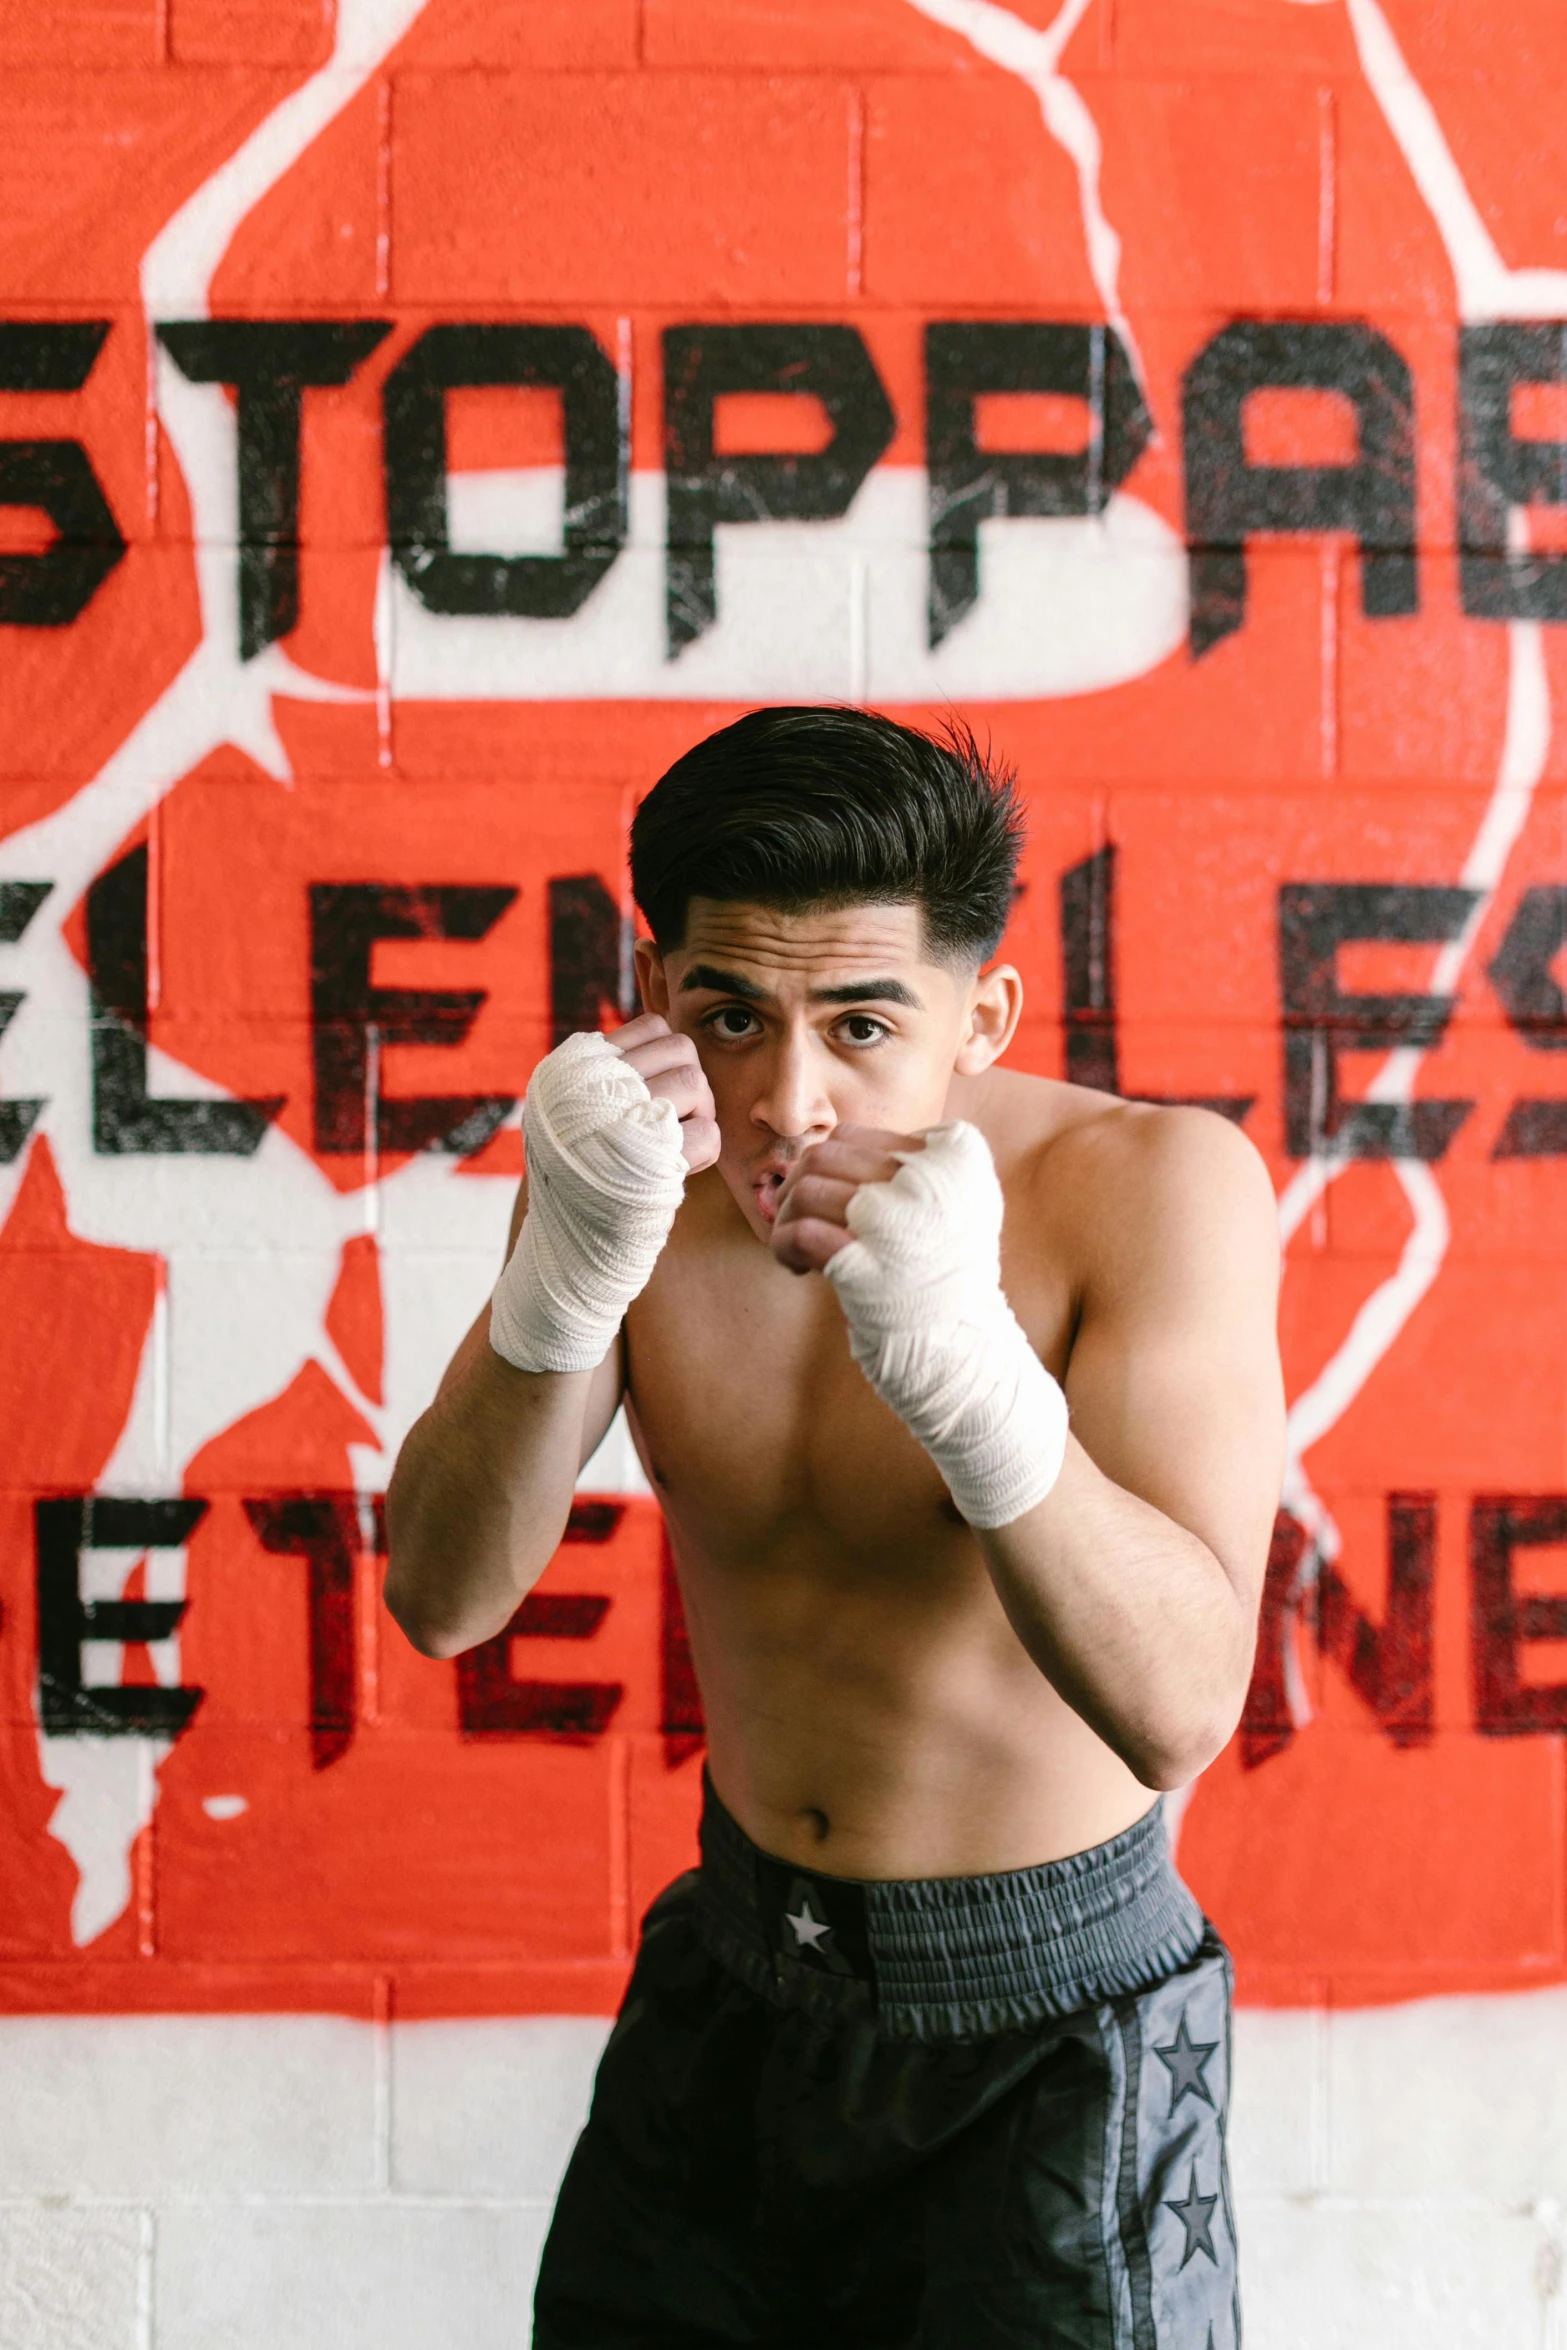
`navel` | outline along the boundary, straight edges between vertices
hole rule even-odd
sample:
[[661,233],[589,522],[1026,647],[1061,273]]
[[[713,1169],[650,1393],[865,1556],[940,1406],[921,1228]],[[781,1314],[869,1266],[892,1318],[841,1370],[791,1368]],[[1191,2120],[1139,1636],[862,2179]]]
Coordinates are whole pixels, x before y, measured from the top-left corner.
[[816,1807],[805,1807],[802,1815],[807,1828],[818,1843],[825,1842],[830,1832],[830,1821],[826,1812]]

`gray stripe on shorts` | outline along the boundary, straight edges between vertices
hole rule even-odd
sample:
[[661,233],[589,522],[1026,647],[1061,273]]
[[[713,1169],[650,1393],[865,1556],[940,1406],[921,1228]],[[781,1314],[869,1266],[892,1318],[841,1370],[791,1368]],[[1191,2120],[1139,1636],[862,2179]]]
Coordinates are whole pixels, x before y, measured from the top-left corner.
[[1119,2234],[1127,2269],[1131,2297],[1133,2350],[1158,2350],[1154,2317],[1152,2264],[1139,2185],[1139,2110],[1143,2055],[1141,2021],[1137,1999],[1124,1998],[1113,2003],[1124,2059],[1125,2081],[1117,2191]]

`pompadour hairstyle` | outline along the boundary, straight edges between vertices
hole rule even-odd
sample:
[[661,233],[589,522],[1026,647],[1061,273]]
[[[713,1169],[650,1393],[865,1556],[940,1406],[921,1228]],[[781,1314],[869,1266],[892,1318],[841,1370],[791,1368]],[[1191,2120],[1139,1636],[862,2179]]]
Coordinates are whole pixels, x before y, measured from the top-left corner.
[[871,712],[845,707],[773,707],[756,710],[694,746],[671,766],[638,808],[630,833],[633,891],[660,948],[680,946],[692,896],[800,910],[863,903],[917,902],[923,911],[927,949],[941,961],[980,963],[994,952],[1006,927],[1025,825],[1013,771],[980,748],[970,728],[955,719],[933,737]]

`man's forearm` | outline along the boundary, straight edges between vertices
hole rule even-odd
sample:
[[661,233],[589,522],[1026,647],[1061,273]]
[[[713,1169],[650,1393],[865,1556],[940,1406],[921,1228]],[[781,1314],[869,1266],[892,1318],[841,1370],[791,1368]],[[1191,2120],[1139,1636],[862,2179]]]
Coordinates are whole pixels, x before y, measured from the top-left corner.
[[613,1043],[597,1032],[570,1035],[534,1068],[524,1104],[525,1179],[513,1218],[510,1250],[489,1305],[460,1346],[434,1402],[404,1443],[388,1496],[388,1607],[414,1645],[433,1656],[450,1656],[499,1632],[550,1559],[567,1524],[577,1473],[611,1418],[619,1395],[623,1314],[646,1285],[682,1201],[688,1167],[711,1165],[719,1150],[712,1100],[691,1039],[673,1034],[662,1017],[630,1022]]
[[389,1563],[385,1592],[388,1608],[415,1646],[431,1656],[451,1656],[500,1631],[553,1555],[567,1522],[581,1457],[585,1421],[594,1373],[523,1373],[501,1359],[479,1331],[470,1334],[435,1402],[408,1433],[387,1496]]
[[1249,1608],[1217,1557],[1198,1537],[1104,1475],[1074,1438],[1051,1495],[1016,1521],[978,1535],[1003,1606],[1025,1648],[1061,1695],[1149,1787],[1176,1787],[1197,1774],[1229,1738],[1245,1695],[1254,1635]]

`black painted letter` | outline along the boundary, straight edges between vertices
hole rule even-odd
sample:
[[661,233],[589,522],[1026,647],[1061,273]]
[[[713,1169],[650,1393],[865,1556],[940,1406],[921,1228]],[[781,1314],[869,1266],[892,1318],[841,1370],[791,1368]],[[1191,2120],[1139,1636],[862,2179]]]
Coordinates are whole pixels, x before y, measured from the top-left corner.
[[[574,325],[436,325],[424,333],[388,377],[384,390],[386,499],[392,555],[410,588],[430,611],[450,615],[566,617],[578,610],[614,562],[626,537],[626,452],[622,445],[617,375],[605,352],[587,328]],[[544,556],[452,552],[448,529],[446,395],[454,387],[539,386],[559,390],[564,407],[565,521],[562,553]]]
[[1385,1618],[1380,1626],[1362,1612],[1331,1559],[1320,1560],[1317,1591],[1318,1648],[1340,1667],[1390,1740],[1401,1748],[1429,1743],[1433,1725],[1433,1603],[1437,1525],[1436,1495],[1428,1493],[1392,1493],[1387,1498],[1387,1598]]
[[80,1590],[80,1554],[90,1547],[168,1549],[183,1547],[209,1506],[200,1499],[121,1499],[80,1495],[38,1500],[34,1505],[37,1595],[40,1723],[45,1735],[177,1737],[188,1725],[206,1693],[198,1687],[84,1686],[81,1649],[86,1640],[147,1643],[169,1639],[186,1613],[187,1601],[82,1601]]
[[1340,1668],[1390,1741],[1397,1747],[1422,1746],[1432,1738],[1434,1709],[1433,1640],[1437,1503],[1433,1493],[1394,1493],[1387,1496],[1387,1593],[1385,1613],[1380,1623],[1364,1614],[1334,1562],[1312,1551],[1307,1527],[1287,1509],[1277,1513],[1265,1579],[1254,1668],[1240,1727],[1242,1767],[1254,1769],[1289,1747],[1298,1727],[1290,1696],[1289,1646],[1299,1619],[1315,1610],[1317,1648]]
[[[1361,324],[1240,321],[1223,330],[1203,348],[1186,372],[1183,387],[1183,430],[1191,594],[1190,646],[1198,658],[1243,624],[1247,594],[1245,540],[1254,533],[1351,532],[1361,548],[1361,609],[1372,618],[1412,613],[1418,608],[1413,384],[1407,364],[1387,338]],[[1274,467],[1249,465],[1244,448],[1243,411],[1249,394],[1271,388],[1338,391],[1354,405],[1359,426],[1359,454],[1353,464]]]
[[1559,322],[1506,322],[1460,328],[1460,442],[1458,478],[1461,601],[1466,615],[1501,620],[1567,621],[1567,554],[1510,551],[1507,538],[1510,509],[1567,504],[1567,442],[1518,438],[1512,428],[1512,391],[1518,384],[1567,384],[1567,328]]
[[[37,910],[53,889],[51,882],[0,881],[0,945],[14,944],[21,939]],[[0,1099],[0,1166],[16,1160],[46,1102],[40,1098]],[[0,1038],[25,1000],[24,991],[0,990]]]
[[1439,1160],[1474,1105],[1468,1100],[1419,1100],[1409,1103],[1340,1103],[1338,1060],[1343,1052],[1432,1046],[1443,1036],[1453,1011],[1453,998],[1409,993],[1346,995],[1337,987],[1336,958],[1339,947],[1350,942],[1445,943],[1459,934],[1479,893],[1465,888],[1415,884],[1322,883],[1282,885],[1279,894],[1279,942],[1285,1064],[1286,1147],[1295,1158]]
[[388,321],[215,320],[159,324],[157,335],[188,380],[234,386],[237,397],[239,568],[239,650],[245,661],[291,631],[298,621],[300,442],[304,389],[343,386],[391,329]]
[[[1146,446],[1152,421],[1116,330],[1100,324],[943,321],[926,326],[925,355],[930,532],[928,638],[934,648],[975,603],[980,593],[978,539],[981,520],[1009,516],[1077,516],[1100,512]],[[981,394],[1049,392],[1085,402],[1090,434],[1084,450],[1071,453],[993,453],[980,449],[975,437],[975,402]]]
[[607,1013],[624,1017],[630,1011],[629,946],[622,911],[597,875],[551,877],[548,886],[552,1045],[558,1045],[573,1033],[601,1029]]
[[[1059,882],[1066,1076],[1069,1082],[1115,1094],[1122,1094],[1116,989],[1116,846],[1110,843],[1062,873]],[[1207,1108],[1238,1124],[1243,1123],[1256,1097],[1139,1094],[1128,1098],[1171,1106],[1182,1104]]]
[[1486,1736],[1560,1732],[1567,1728],[1567,1684],[1525,1685],[1519,1674],[1519,1650],[1526,1642],[1567,1640],[1567,1595],[1521,1596],[1513,1589],[1512,1556],[1519,1547],[1567,1545],[1567,1496],[1476,1496],[1471,1509],[1469,1548],[1471,1583],[1471,1668],[1476,1727]]
[[468,1095],[387,1099],[372,1062],[387,1045],[459,1046],[488,998],[486,990],[381,989],[371,985],[372,948],[379,939],[482,940],[519,894],[511,885],[330,884],[310,886],[315,1147],[325,1154],[367,1156],[376,1151],[407,1152],[431,1149],[465,1157],[491,1138],[514,1104],[514,1096]]
[[[313,1769],[323,1770],[341,1758],[353,1741],[356,1719],[356,1614],[354,1592],[355,1563],[366,1544],[359,1495],[350,1489],[317,1492],[280,1493],[244,1499],[245,1514],[262,1545],[269,1553],[300,1557],[306,1562],[310,1673],[310,1737]],[[378,1556],[385,1556],[384,1506],[379,1495],[371,1501],[371,1545]]]
[[1297,1730],[1290,1697],[1289,1651],[1303,1595],[1303,1566],[1310,1541],[1306,1527],[1290,1511],[1280,1508],[1276,1514],[1265,1574],[1253,1668],[1238,1733],[1242,1767],[1251,1771],[1289,1747]]
[[147,1091],[148,984],[147,965],[148,849],[141,843],[89,886],[86,903],[93,1086],[93,1144],[103,1155],[252,1155],[287,1097],[226,1101],[153,1097]]
[[[601,1735],[618,1709],[625,1692],[622,1683],[515,1679],[511,1667],[511,1643],[520,1638],[587,1640],[596,1634],[611,1604],[606,1595],[535,1592],[526,1597],[503,1631],[456,1658],[460,1734],[468,1738],[509,1737],[539,1733],[580,1740]],[[624,1504],[591,1498],[573,1503],[563,1542],[601,1544],[610,1539],[624,1514]]]
[[[717,524],[840,518],[892,438],[896,420],[883,385],[858,330],[842,324],[712,325],[668,327],[663,336],[665,465],[667,485],[666,626],[670,659],[712,626],[717,617],[714,535]],[[819,453],[720,457],[715,453],[714,408],[724,394],[791,393],[816,395],[834,426],[832,442]]]
[[[47,515],[58,535],[43,552],[0,554],[0,625],[61,628],[75,621],[125,551],[125,543],[86,452],[77,440],[0,440],[0,507],[35,509]],[[107,322],[34,322],[0,321],[0,392],[70,392],[82,387],[110,330]]]
[[[1528,1047],[1547,1052],[1567,1051],[1567,998],[1554,976],[1554,966],[1567,942],[1567,886],[1539,884],[1525,891],[1487,972],[1509,1020]],[[1567,1098],[1527,1097],[1514,1100],[1492,1155],[1496,1158],[1567,1156]]]

